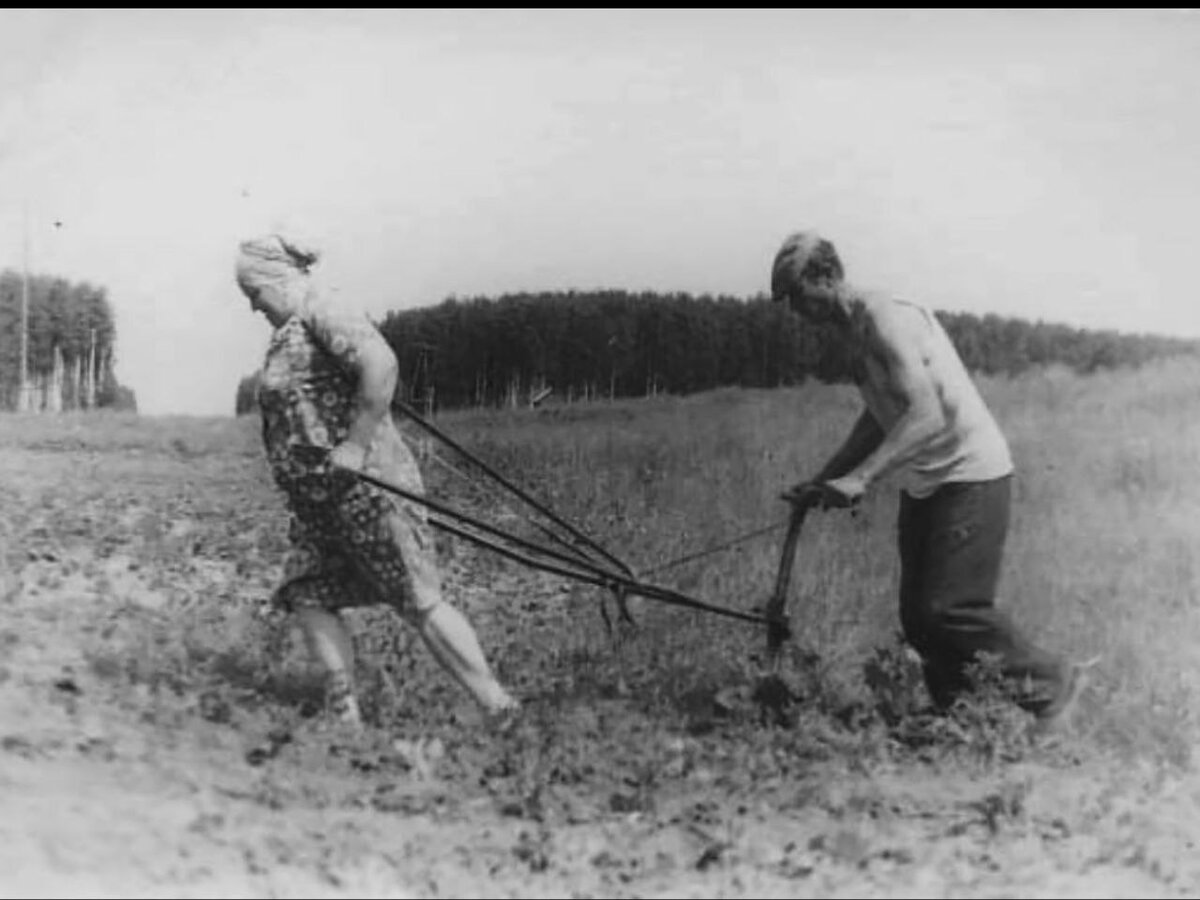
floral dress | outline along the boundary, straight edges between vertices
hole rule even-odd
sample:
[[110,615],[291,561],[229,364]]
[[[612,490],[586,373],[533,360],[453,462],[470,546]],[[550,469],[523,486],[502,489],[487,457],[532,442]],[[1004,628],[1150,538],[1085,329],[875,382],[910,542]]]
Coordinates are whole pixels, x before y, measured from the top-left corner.
[[[387,342],[366,315],[337,310],[315,299],[274,331],[261,372],[259,395],[264,445],[275,483],[286,494],[292,515],[289,534],[293,546],[285,562],[283,580],[274,593],[274,604],[288,611],[311,606],[328,610],[385,603],[405,613],[427,609],[440,600],[440,582],[424,509],[328,466],[326,454],[346,437],[355,408],[360,354],[368,342]],[[373,440],[365,464],[367,472],[415,492],[424,492],[418,465],[389,415],[385,418]]]

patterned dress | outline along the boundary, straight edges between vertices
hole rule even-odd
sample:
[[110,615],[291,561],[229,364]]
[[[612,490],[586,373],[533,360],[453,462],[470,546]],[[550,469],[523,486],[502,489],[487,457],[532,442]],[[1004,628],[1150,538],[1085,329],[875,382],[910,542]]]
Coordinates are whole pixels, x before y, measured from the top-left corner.
[[[274,594],[274,603],[287,611],[309,606],[329,610],[385,603],[405,613],[427,609],[440,601],[440,579],[424,509],[328,466],[326,453],[345,438],[353,416],[359,376],[358,359],[369,343],[378,342],[391,353],[382,335],[365,314],[346,312],[314,298],[273,333],[261,373],[259,396],[264,444],[275,483],[286,494],[292,515],[289,532],[293,547],[285,562],[284,578]],[[389,415],[385,417],[370,446],[365,471],[415,492],[424,492],[418,465]]]

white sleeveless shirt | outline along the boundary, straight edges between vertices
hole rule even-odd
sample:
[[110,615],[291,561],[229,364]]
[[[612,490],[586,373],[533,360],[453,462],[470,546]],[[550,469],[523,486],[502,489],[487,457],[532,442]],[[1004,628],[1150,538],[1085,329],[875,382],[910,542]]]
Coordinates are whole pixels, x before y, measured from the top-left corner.
[[[888,301],[902,306],[901,314],[920,317],[916,326],[929,330],[929,363],[944,420],[944,427],[903,469],[903,489],[914,498],[927,497],[945,483],[990,480],[1011,474],[1013,467],[1009,446],[942,325],[928,308],[905,300],[893,299]],[[865,377],[859,386],[864,402],[885,432],[890,431],[904,411],[886,389],[885,377],[868,360]]]

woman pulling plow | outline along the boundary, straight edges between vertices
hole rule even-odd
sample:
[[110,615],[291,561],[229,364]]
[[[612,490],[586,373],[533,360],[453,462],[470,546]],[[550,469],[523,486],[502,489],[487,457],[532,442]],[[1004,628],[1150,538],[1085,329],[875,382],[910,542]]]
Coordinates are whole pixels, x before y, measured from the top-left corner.
[[312,283],[310,268],[318,261],[317,251],[277,234],[242,242],[236,265],[236,281],[255,311],[263,314],[274,329],[261,373],[259,396],[264,444],[274,481],[285,495],[292,515],[290,529],[292,548],[272,603],[295,617],[312,655],[325,669],[327,705],[337,719],[353,727],[362,727],[353,678],[353,646],[341,612],[350,606],[388,605],[413,626],[438,662],[490,717],[503,717],[518,704],[494,676],[470,622],[444,598],[425,511],[354,476],[355,471],[382,476],[417,493],[424,493],[418,466],[391,417],[391,403],[397,382],[398,363],[386,340],[364,312],[326,298]]

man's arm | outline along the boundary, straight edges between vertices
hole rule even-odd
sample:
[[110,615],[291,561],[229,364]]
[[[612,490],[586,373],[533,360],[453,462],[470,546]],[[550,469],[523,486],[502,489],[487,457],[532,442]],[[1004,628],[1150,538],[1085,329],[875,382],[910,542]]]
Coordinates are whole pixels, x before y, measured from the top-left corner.
[[880,445],[884,438],[884,432],[869,410],[864,409],[854,424],[851,431],[843,443],[818,473],[815,480],[820,481],[827,481],[844,475],[859,465]]
[[929,369],[926,335],[909,330],[904,323],[885,313],[874,318],[869,350],[886,373],[885,388],[903,412],[874,449],[860,462],[843,475],[830,481],[847,482],[862,489],[913,459],[944,428],[945,420],[934,379]]

